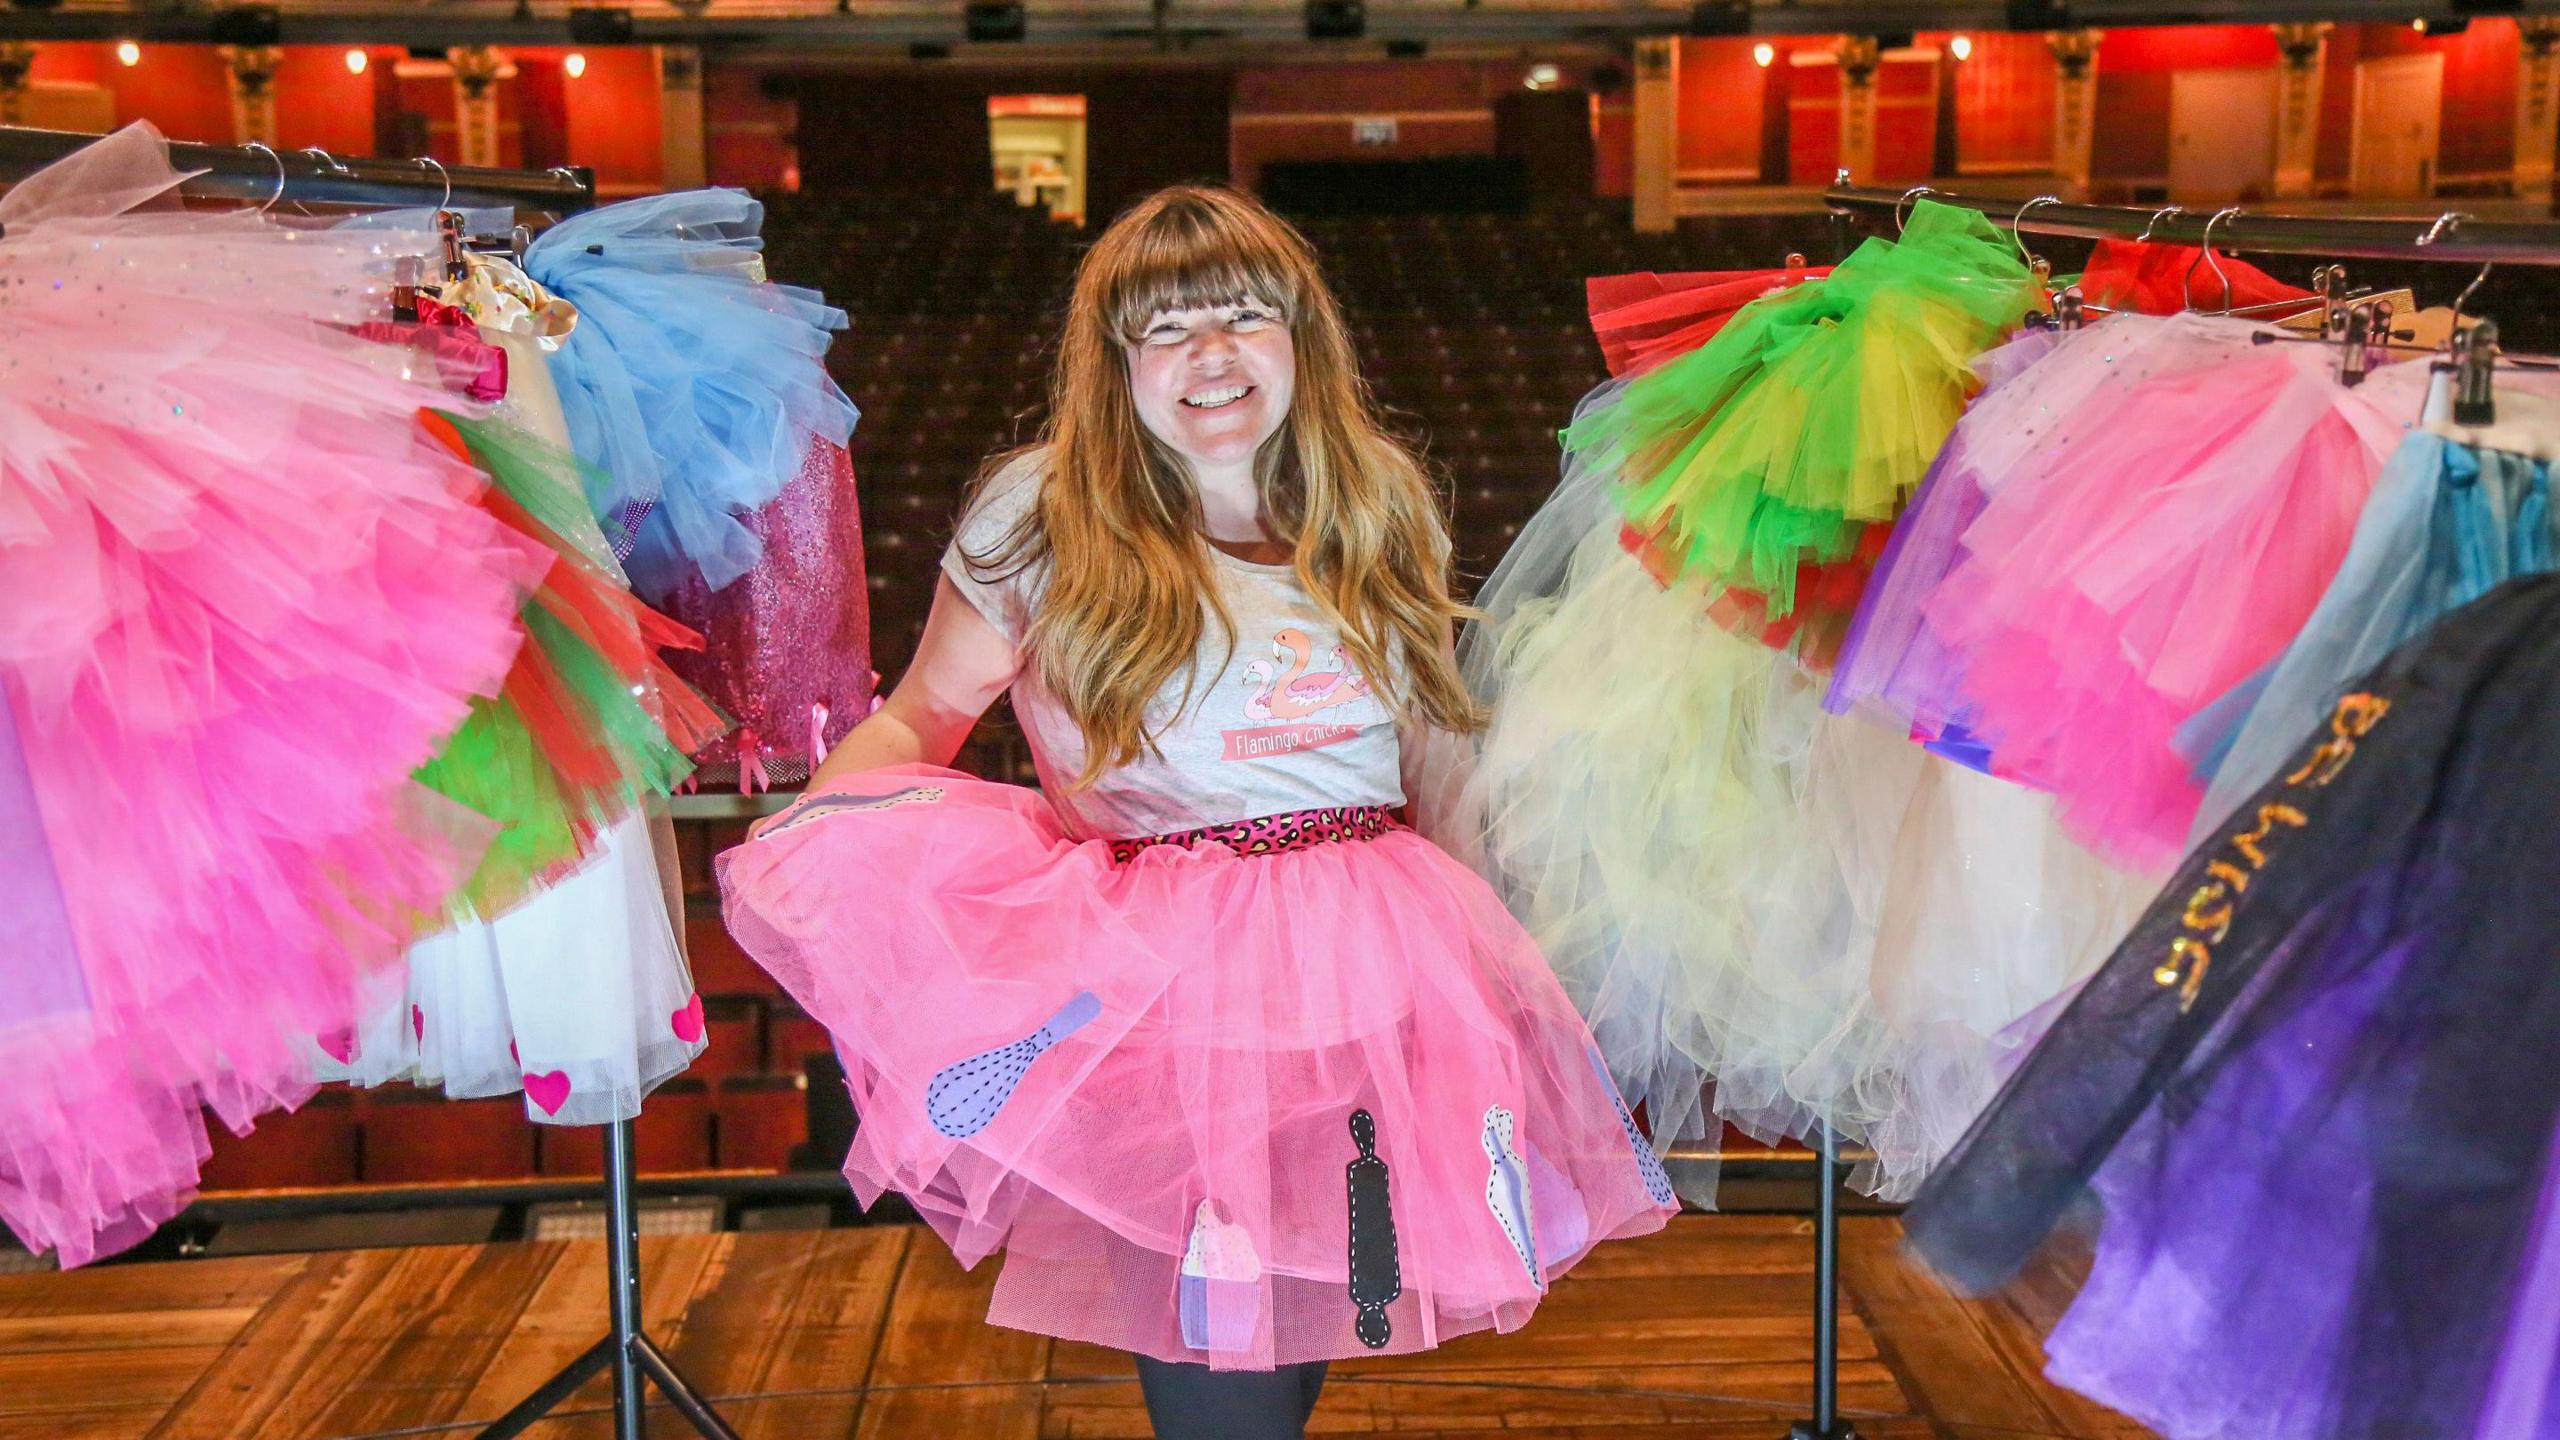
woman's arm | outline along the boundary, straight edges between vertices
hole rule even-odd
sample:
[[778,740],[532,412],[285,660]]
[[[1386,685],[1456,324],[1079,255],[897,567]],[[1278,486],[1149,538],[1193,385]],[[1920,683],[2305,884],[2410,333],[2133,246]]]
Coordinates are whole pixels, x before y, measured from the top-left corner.
[[[1467,789],[1477,753],[1477,737],[1450,732],[1411,714],[1399,726],[1400,762],[1409,823],[1421,834],[1471,866],[1477,861],[1480,818],[1472,813]],[[1454,631],[1445,643],[1454,659]]]
[[914,658],[885,703],[834,747],[809,781],[810,790],[847,775],[894,764],[917,763],[948,766],[984,712],[1014,680],[1021,664],[1013,646],[946,577],[939,579],[932,610]]

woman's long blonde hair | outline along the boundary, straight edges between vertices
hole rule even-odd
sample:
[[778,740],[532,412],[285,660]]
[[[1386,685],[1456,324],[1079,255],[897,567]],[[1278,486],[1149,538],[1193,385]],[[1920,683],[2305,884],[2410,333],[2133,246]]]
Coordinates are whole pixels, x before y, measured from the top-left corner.
[[1466,733],[1482,723],[1447,649],[1451,626],[1470,611],[1450,596],[1450,539],[1431,485],[1413,455],[1382,431],[1337,305],[1303,236],[1251,198],[1224,188],[1179,185],[1157,192],[1115,220],[1081,262],[1051,383],[1049,415],[1038,441],[989,461],[972,494],[1026,452],[1042,453],[1037,504],[991,554],[963,556],[972,567],[1000,573],[1046,563],[1046,590],[1025,642],[1027,662],[1080,726],[1088,749],[1079,787],[1149,751],[1146,706],[1177,673],[1187,675],[1204,632],[1204,600],[1234,643],[1233,623],[1218,595],[1195,492],[1179,459],[1144,428],[1133,399],[1126,351],[1157,312],[1256,302],[1274,307],[1291,332],[1295,353],[1294,402],[1256,458],[1257,485],[1267,527],[1295,549],[1294,570],[1393,714]]

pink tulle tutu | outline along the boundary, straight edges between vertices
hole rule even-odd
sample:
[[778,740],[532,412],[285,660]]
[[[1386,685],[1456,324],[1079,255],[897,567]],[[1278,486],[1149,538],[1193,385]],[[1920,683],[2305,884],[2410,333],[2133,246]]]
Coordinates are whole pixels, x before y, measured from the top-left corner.
[[928,767],[892,767],[816,790],[719,862],[729,924],[741,942],[837,1038],[860,1119],[846,1171],[864,1200],[903,1192],[968,1264],[1007,1249],[988,1318],[1000,1324],[1228,1370],[1432,1347],[1460,1333],[1523,1324],[1550,1282],[1597,1242],[1662,1225],[1673,1195],[1593,1053],[1588,1033],[1533,946],[1485,885],[1434,846],[1398,826],[1322,839],[1151,845],[1116,863],[1111,841],[1071,839],[1039,793]]
[[444,397],[399,379],[399,356],[322,325],[383,302],[370,238],[291,237],[249,216],[113,215],[175,183],[156,136],[140,128],[107,140],[0,199],[0,429],[0,689],[18,744],[12,863],[0,867],[0,913],[49,915],[50,943],[0,948],[0,1210],[25,1243],[73,1265],[141,1238],[187,1201],[206,1150],[205,1109],[235,1129],[309,1091],[309,1035],[351,1025],[377,975],[440,910],[488,840],[486,825],[409,780],[478,695],[495,689],[517,645],[516,610],[545,561],[477,503],[485,479],[422,432],[416,410]]
[[2014,383],[2022,393],[2071,381],[2057,367],[2094,366],[2103,378],[1999,480],[1962,538],[1963,557],[1921,605],[1930,635],[1955,661],[1939,678],[1958,692],[1938,699],[1937,716],[1963,722],[1991,752],[1995,770],[2057,793],[2066,830],[2120,865],[2159,872],[2180,855],[2202,791],[2172,742],[2177,726],[2278,654],[2314,608],[2342,558],[2384,458],[2418,410],[2411,366],[2391,367],[2357,390],[2338,385],[2326,347],[2254,343],[2246,323],[2185,316],[2155,322],[2147,375],[2118,383],[2115,348],[2078,343]]

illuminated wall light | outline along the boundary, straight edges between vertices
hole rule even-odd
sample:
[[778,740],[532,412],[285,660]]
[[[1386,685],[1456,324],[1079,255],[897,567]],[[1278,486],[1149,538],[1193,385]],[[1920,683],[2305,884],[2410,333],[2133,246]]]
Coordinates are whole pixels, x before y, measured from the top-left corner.
[[1961,62],[1968,60],[1973,52],[1973,43],[1968,35],[1958,34],[1951,39],[1949,46],[1950,52],[1956,61]]
[[346,68],[352,75],[361,75],[366,72],[369,61],[368,53],[360,48],[351,48],[345,53],[344,62]]
[[1553,89],[1559,85],[1561,78],[1559,68],[1552,64],[1542,63],[1531,66],[1525,81],[1527,88],[1540,91]]
[[1760,42],[1753,47],[1753,58],[1756,65],[1762,68],[1769,68],[1774,62],[1776,53],[1773,44],[1766,42]]
[[141,58],[140,46],[135,42],[128,40],[119,42],[115,48],[115,54],[120,63],[127,67],[137,66]]
[[587,59],[582,52],[571,52],[563,60],[563,70],[570,79],[582,77],[587,68]]

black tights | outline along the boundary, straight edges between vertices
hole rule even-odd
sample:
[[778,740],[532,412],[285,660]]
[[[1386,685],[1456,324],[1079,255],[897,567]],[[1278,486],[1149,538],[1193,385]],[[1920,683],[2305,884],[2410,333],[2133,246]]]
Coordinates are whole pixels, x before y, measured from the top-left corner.
[[1134,1357],[1144,1399],[1157,1440],[1302,1440],[1305,1423],[1316,1405],[1328,1364],[1321,1361],[1279,1367],[1273,1371],[1213,1371],[1201,1364],[1167,1362],[1140,1355]]

